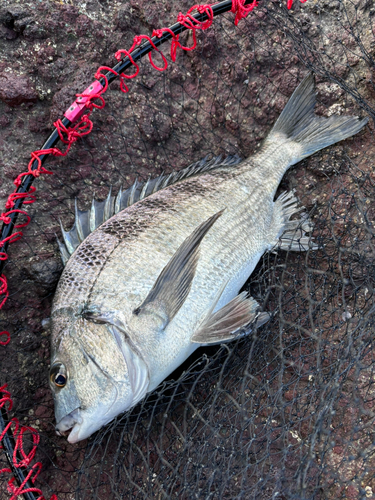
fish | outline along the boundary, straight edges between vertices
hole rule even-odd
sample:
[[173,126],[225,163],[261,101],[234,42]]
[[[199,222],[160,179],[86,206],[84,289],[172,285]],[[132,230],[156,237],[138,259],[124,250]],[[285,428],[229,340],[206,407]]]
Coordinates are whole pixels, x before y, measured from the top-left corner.
[[352,116],[319,116],[314,113],[316,96],[314,75],[308,74],[295,90],[258,152],[243,161],[238,157],[205,159],[180,172],[139,183],[114,197],[110,194],[104,202],[94,202],[90,210],[84,212],[77,209],[74,228],[63,232],[64,241],[60,247],[65,266],[57,287],[52,307],[51,360],[49,382],[54,398],[56,432],[72,443],[84,440],[122,413],[131,409],[178,367],[200,346],[230,342],[261,326],[269,319],[269,312],[261,310],[256,300],[240,290],[265,252],[278,250],[315,251],[318,247],[312,236],[313,226],[293,192],[286,192],[275,198],[280,181],[289,168],[315,152],[358,133],[369,120]]

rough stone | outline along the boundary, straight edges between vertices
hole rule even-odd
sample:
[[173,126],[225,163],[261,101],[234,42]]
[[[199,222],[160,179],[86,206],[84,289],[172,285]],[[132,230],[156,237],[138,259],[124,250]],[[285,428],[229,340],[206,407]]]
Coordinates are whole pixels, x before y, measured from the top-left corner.
[[18,76],[10,72],[0,74],[0,99],[10,106],[15,107],[19,106],[22,104],[32,105],[37,101],[38,97],[37,93],[30,80],[24,75]]
[[3,25],[0,25],[0,39],[11,40],[15,40],[13,39],[17,38],[17,34],[14,30],[10,29]]
[[19,23],[21,20],[29,17],[30,19],[31,9],[26,5],[18,4],[14,3],[0,9],[0,22],[8,27],[13,28],[15,23]]
[[11,120],[8,115],[3,114],[1,115],[0,116],[0,127],[3,128],[4,128],[10,124]]

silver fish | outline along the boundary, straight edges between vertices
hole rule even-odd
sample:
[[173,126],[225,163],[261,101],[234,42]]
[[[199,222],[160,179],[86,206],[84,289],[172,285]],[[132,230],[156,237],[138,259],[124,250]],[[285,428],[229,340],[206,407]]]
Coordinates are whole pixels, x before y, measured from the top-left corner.
[[67,262],[55,295],[52,314],[52,351],[50,383],[55,403],[56,430],[61,434],[69,434],[68,441],[74,443],[86,438],[121,413],[131,408],[149,392],[153,390],[199,346],[232,341],[246,325],[258,326],[268,320],[268,313],[260,312],[257,302],[240,291],[264,252],[277,248],[301,251],[317,248],[307,233],[311,231],[310,220],[303,214],[299,220],[290,220],[291,216],[301,210],[293,193],[284,193],[274,202],[274,196],[284,174],[290,166],[319,150],[358,133],[368,120],[355,117],[319,117],[314,114],[315,88],[313,75],[308,75],[295,91],[267,138],[259,153],[241,162],[236,158],[203,162],[169,178],[165,176],[141,186],[136,183],[122,203],[122,193],[115,199],[110,196],[102,205],[95,202],[91,211],[78,213],[75,227],[64,235],[65,243],[60,244]]

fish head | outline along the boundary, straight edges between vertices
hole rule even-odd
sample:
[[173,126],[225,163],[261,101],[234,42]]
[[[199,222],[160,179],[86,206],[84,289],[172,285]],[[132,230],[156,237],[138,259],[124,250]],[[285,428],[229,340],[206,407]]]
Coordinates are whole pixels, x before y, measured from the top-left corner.
[[69,431],[68,442],[75,443],[87,438],[118,415],[134,406],[146,393],[149,379],[147,367],[137,352],[127,343],[122,334],[111,324],[90,321],[78,315],[74,317],[68,314],[66,318],[61,314],[52,322],[52,355],[49,380],[54,399],[57,434],[66,435]]

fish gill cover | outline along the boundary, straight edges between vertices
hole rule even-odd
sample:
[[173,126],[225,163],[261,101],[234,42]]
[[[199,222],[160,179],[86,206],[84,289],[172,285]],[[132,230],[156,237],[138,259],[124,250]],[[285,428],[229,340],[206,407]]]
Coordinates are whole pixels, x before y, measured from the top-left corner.
[[[173,63],[165,44],[162,49],[169,63],[164,72],[156,72],[147,59],[140,60],[138,77],[128,81],[129,93],[120,92],[120,81],[114,81],[105,95],[106,107],[93,113],[93,132],[79,139],[66,157],[48,158],[48,168],[54,175],[42,175],[35,182],[37,202],[25,208],[32,219],[19,241],[10,247],[5,267],[9,295],[0,312],[0,330],[10,332],[11,341],[0,349],[0,382],[4,385],[0,405],[5,405],[8,390],[14,403],[8,414],[39,433],[25,430],[17,442],[18,458],[33,476],[43,463],[35,484],[46,498],[71,499],[163,498],[350,499],[375,497],[374,418],[375,391],[374,316],[374,222],[375,9],[372,1],[327,0],[295,2],[291,11],[279,2],[265,0],[235,26],[232,13],[219,15],[208,30],[197,33],[197,49],[178,53]],[[311,70],[317,78],[318,112],[326,117],[333,114],[370,116],[369,126],[357,136],[318,153],[289,170],[281,183],[280,192],[293,189],[315,224],[313,234],[321,248],[305,254],[281,251],[264,255],[245,288],[273,317],[251,337],[227,345],[200,349],[177,372],[137,406],[86,441],[73,445],[55,434],[52,396],[48,387],[49,341],[48,321],[53,295],[63,267],[54,233],[60,235],[59,219],[67,230],[73,224],[75,198],[81,211],[89,208],[92,198],[104,200],[111,186],[114,193],[138,179],[182,168],[210,154],[237,154],[244,158],[258,149],[298,83]],[[100,64],[113,65],[112,55],[119,47],[130,47],[134,36],[174,22],[177,13],[192,7],[186,2],[100,2],[4,2],[0,10],[0,34],[3,56],[0,65],[1,203],[4,207],[16,177],[25,170],[30,153],[82,90],[87,87]],[[0,498],[16,496],[17,482],[9,483],[10,473],[0,474]],[[181,45],[190,47],[194,42],[191,31],[180,36]],[[0,453],[0,470],[9,468],[5,452]],[[152,59],[161,68],[164,62],[157,53]]]

